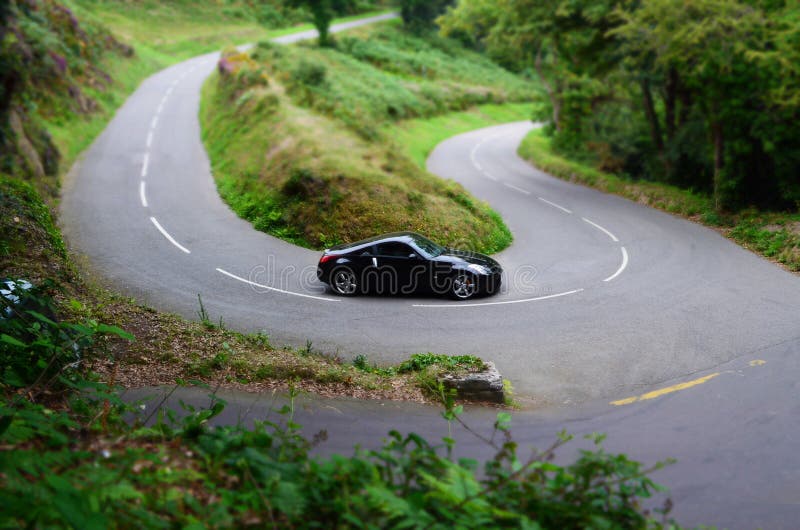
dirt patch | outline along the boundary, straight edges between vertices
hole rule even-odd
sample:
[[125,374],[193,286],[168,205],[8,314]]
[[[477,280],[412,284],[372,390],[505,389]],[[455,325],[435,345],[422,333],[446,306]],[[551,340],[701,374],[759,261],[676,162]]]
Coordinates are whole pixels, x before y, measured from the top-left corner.
[[117,299],[99,304],[103,321],[119,326],[135,336],[134,343],[115,338],[105,342],[91,367],[106,382],[130,388],[176,384],[176,381],[198,381],[210,386],[251,392],[286,391],[290,386],[326,397],[345,396],[363,399],[400,400],[424,403],[428,402],[409,374],[389,377],[363,372],[333,356],[312,350],[304,353],[270,347],[267,336],[259,335],[246,335],[212,326],[188,321],[122,300]]

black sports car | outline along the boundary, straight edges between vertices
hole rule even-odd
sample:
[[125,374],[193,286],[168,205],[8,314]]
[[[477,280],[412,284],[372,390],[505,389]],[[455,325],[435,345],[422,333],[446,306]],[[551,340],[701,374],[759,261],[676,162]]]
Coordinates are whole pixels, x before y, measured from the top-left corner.
[[363,292],[375,292],[381,294],[401,294],[422,293],[447,294],[456,299],[465,300],[477,294],[491,294],[500,289],[502,269],[496,261],[482,254],[443,247],[420,235],[412,232],[398,232],[333,247],[324,251],[317,269],[318,278],[331,286],[332,290],[338,294],[348,296]]

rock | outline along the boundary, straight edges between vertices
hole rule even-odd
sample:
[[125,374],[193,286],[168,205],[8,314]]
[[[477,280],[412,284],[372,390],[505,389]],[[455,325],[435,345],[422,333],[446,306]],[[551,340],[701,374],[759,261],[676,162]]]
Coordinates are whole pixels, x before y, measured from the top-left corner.
[[504,403],[504,389],[502,376],[496,368],[493,362],[486,362],[486,369],[480,372],[476,372],[458,375],[449,374],[445,375],[440,378],[441,383],[447,388],[452,388],[456,389],[458,397],[463,400],[488,402],[497,403]]
[[39,179],[43,179],[46,174],[41,158],[35,147],[26,134],[22,119],[19,115],[16,110],[11,110],[9,117],[10,127],[16,139],[16,147],[21,159],[22,165],[26,176]]

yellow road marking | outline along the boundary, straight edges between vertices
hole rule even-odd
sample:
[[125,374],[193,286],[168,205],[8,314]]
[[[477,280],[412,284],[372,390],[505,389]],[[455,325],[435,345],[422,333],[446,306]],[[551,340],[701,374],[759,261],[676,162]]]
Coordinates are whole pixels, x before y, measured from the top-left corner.
[[753,367],[757,366],[761,366],[766,364],[766,361],[758,359],[757,359],[749,362],[749,366]]
[[630,404],[635,402],[653,399],[671,393],[690,388],[704,383],[720,375],[720,373],[715,373],[687,382],[674,385],[640,395],[610,402],[611,405],[619,406]]

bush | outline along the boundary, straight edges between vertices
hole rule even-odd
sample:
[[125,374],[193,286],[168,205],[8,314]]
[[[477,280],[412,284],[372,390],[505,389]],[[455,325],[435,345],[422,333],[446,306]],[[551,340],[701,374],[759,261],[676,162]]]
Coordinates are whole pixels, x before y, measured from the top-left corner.
[[[563,466],[552,463],[556,451],[571,438],[562,433],[551,447],[522,460],[510,431],[510,414],[498,414],[493,436],[483,439],[496,453],[481,467],[476,460],[452,458],[455,442],[448,437],[436,445],[415,434],[403,435],[394,430],[379,450],[357,450],[353,456],[312,457],[310,450],[327,437],[323,431],[310,440],[299,435],[300,426],[292,422],[292,406],[282,408],[282,420],[258,422],[252,428],[207,426],[223,409],[225,404],[215,396],[209,409],[186,407],[182,414],[158,410],[155,425],[130,428],[118,421],[93,436],[76,437],[84,417],[45,409],[21,400],[0,407],[0,439],[5,449],[0,455],[0,523],[3,527],[94,528],[134,527],[141,528],[200,526],[220,528],[268,527],[275,528],[590,528],[664,528],[666,521],[653,518],[640,504],[660,489],[647,475],[664,464],[660,463],[648,469],[624,456],[603,451],[602,436],[592,435],[594,450],[582,450],[574,463]],[[444,415],[448,421],[459,422],[460,409],[448,408]]]
[[57,321],[54,302],[47,291],[55,285],[49,282],[44,285],[30,290],[14,289],[15,301],[0,296],[0,376],[5,387],[22,388],[37,384],[47,385],[58,380],[64,382],[76,373],[86,352],[94,346],[98,337],[108,334],[126,338],[132,340],[132,336],[118,328],[91,321],[77,323]]

